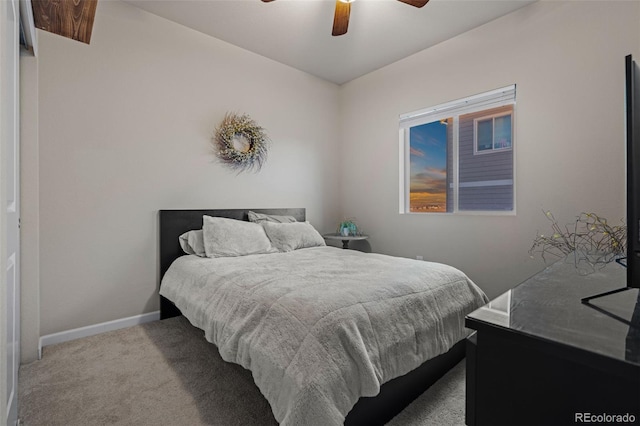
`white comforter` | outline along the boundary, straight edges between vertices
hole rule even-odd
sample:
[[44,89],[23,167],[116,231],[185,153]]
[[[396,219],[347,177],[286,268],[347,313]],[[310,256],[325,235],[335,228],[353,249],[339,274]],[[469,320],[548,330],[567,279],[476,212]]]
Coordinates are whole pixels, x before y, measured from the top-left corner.
[[445,352],[466,335],[464,316],[487,302],[485,294],[459,270],[446,265],[329,247],[316,247],[291,252],[228,258],[204,259],[193,256],[183,256],[174,262],[162,280],[160,294],[173,301],[191,323],[204,331],[207,340],[217,345],[223,360],[236,363],[252,371],[255,382],[271,405],[276,420],[283,425],[342,425],[346,415],[361,396],[376,396],[383,383],[411,371],[427,360]]

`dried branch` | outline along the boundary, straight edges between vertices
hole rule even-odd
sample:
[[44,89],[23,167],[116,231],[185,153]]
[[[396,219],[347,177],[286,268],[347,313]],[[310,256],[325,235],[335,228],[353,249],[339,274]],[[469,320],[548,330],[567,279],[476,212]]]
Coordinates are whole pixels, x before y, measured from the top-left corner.
[[[538,233],[528,253],[533,257],[538,253],[546,263],[548,257],[552,256],[556,259],[561,258],[570,259],[572,255],[577,268],[587,273],[593,272],[626,253],[626,240],[627,232],[624,222],[620,225],[610,225],[606,218],[601,217],[594,213],[581,213],[576,219],[572,227],[566,225],[563,230],[550,211],[545,211],[545,215],[551,222],[551,233],[547,235]],[[586,271],[582,268],[587,265]]]

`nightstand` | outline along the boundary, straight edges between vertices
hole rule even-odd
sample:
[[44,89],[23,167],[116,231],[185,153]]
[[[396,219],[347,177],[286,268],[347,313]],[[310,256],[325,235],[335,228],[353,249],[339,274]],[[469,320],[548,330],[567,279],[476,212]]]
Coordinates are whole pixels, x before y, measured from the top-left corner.
[[366,235],[344,236],[340,234],[335,233],[333,234],[326,234],[322,236],[327,240],[341,240],[343,245],[343,249],[348,249],[349,244],[351,241],[364,240],[370,238]]

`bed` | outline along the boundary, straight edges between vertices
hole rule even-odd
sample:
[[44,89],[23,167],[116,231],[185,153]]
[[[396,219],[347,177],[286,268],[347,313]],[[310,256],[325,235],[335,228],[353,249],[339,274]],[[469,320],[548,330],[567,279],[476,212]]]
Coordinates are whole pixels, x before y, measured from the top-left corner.
[[[204,259],[185,255],[178,241],[183,232],[202,228],[204,215],[247,221],[249,209],[226,210],[160,210],[161,319],[183,314],[193,325],[204,330],[206,339],[217,345],[224,360],[240,364],[251,370],[257,385],[270,403],[276,419],[283,424],[384,424],[464,357],[464,316],[486,302],[486,295],[462,274],[448,266],[328,247],[314,247],[283,253],[260,254],[231,258]],[[300,222],[305,220],[305,209],[250,209],[254,212],[272,215],[290,215]],[[449,284],[432,286],[427,291],[412,284],[420,275],[445,277]],[[401,269],[414,271],[413,276],[394,283]],[[422,318],[412,324],[407,317]],[[213,288],[215,294],[203,293]],[[373,270],[377,271],[371,276],[365,275]]]

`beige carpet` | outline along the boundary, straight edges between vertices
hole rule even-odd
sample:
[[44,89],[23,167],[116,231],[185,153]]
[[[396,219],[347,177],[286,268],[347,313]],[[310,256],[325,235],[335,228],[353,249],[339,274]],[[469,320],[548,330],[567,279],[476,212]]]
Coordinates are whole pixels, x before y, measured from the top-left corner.
[[[43,348],[43,359],[21,367],[19,378],[19,416],[24,426],[57,425],[73,426],[102,425],[277,425],[268,404],[254,384],[250,372],[237,365],[223,362],[215,346],[205,341],[202,332],[192,326],[182,317],[163,320]],[[395,426],[406,425],[464,425],[464,363],[462,362],[388,424]]]

